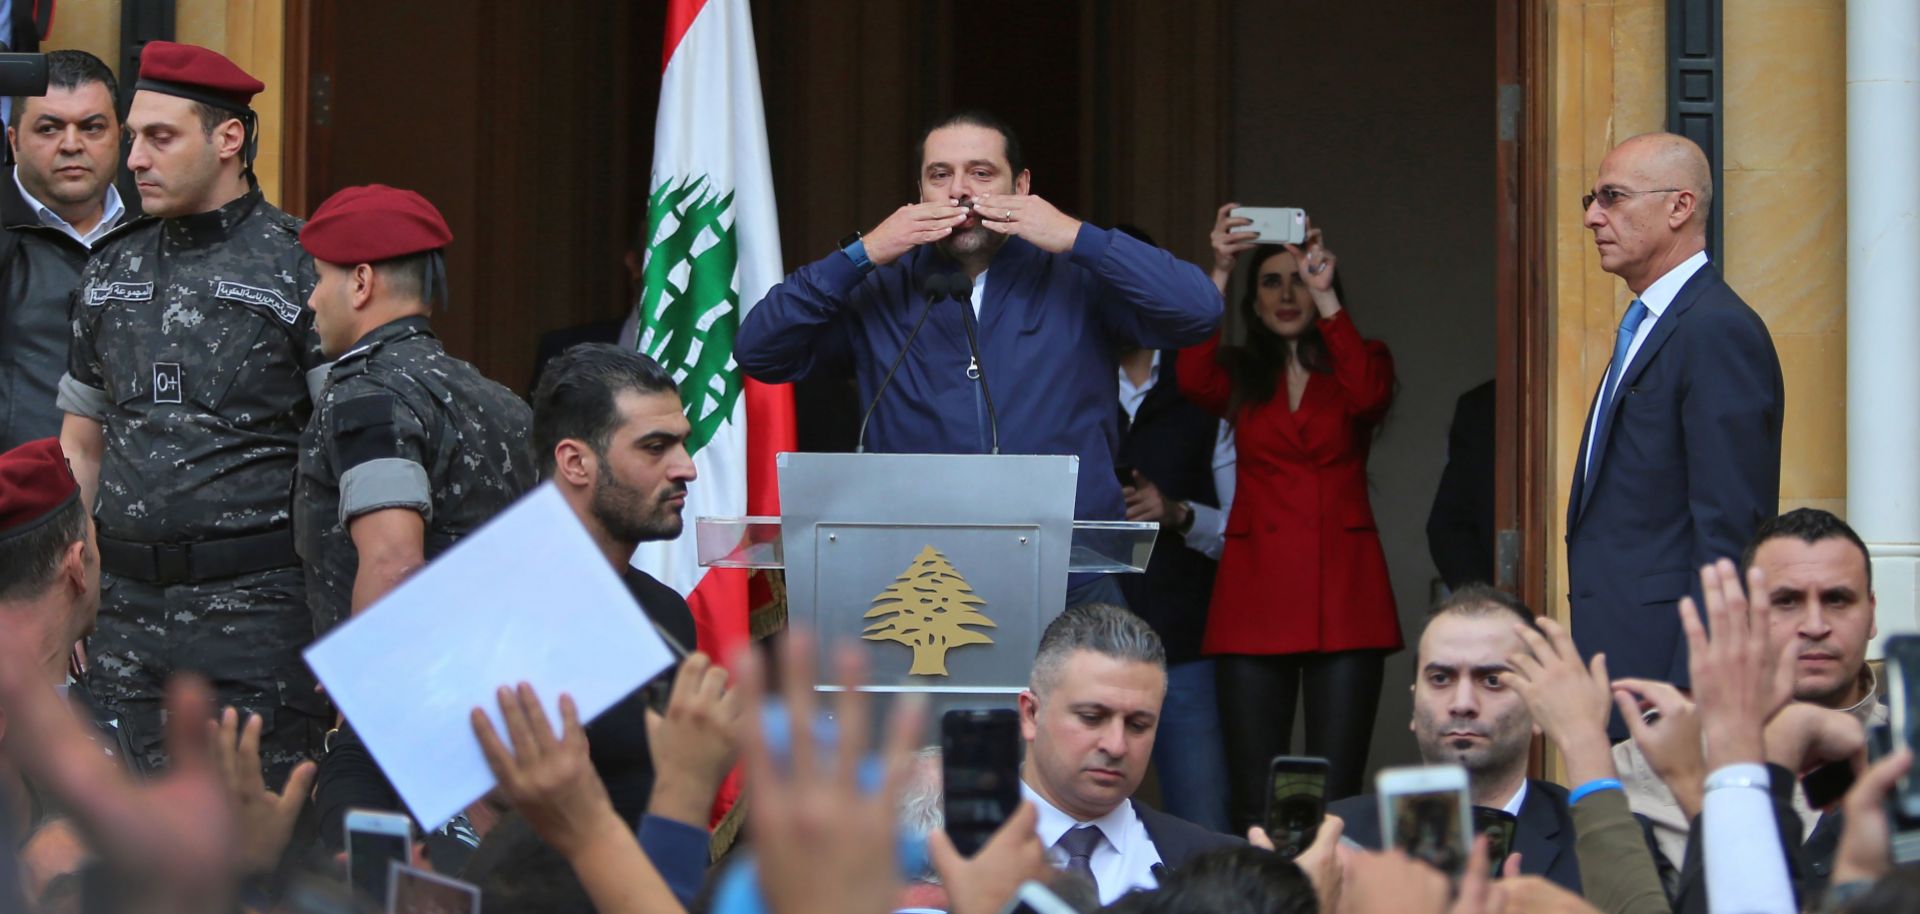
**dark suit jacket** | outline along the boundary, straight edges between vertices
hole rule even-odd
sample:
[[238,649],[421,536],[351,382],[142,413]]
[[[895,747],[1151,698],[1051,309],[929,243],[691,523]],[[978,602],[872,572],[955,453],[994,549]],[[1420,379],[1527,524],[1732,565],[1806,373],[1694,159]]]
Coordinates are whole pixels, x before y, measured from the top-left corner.
[[[1121,432],[1116,462],[1131,466],[1160,489],[1164,498],[1220,507],[1212,470],[1220,421],[1182,397],[1176,380],[1177,350],[1162,351],[1157,383],[1149,390],[1131,420],[1116,406]],[[1162,526],[1145,573],[1116,576],[1130,610],[1148,622],[1164,644],[1169,666],[1200,660],[1216,568],[1216,561],[1189,547],[1182,535]]]
[[1585,431],[1577,455],[1566,524],[1573,637],[1585,658],[1604,651],[1612,675],[1665,680],[1684,687],[1688,684],[1687,658],[1675,609],[1679,597],[1698,590],[1697,568],[1721,557],[1738,557],[1760,523],[1777,515],[1784,390],[1779,362],[1767,327],[1708,263],[1686,282],[1623,372],[1611,408],[1601,418],[1589,474],[1582,466],[1588,443]]
[[1447,587],[1457,589],[1472,582],[1493,583],[1495,578],[1495,437],[1496,387],[1491,380],[1459,396],[1449,429],[1448,456],[1426,525],[1429,553]]
[[[1541,876],[1577,894],[1581,892],[1581,879],[1575,847],[1577,836],[1567,802],[1568,791],[1559,785],[1539,780],[1529,780],[1527,794],[1520,809],[1512,851],[1522,855],[1521,868],[1523,874]],[[1341,817],[1345,824],[1344,836],[1369,849],[1381,850],[1382,840],[1377,795],[1365,794],[1329,803],[1328,812]]]
[[1135,802],[1134,809],[1167,870],[1176,870],[1193,858],[1212,850],[1243,845],[1245,840],[1229,835],[1218,833]]

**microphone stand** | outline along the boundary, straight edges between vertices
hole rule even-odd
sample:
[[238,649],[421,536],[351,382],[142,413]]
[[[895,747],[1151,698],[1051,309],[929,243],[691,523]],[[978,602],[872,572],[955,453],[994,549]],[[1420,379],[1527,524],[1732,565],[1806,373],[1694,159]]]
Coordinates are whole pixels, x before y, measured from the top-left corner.
[[922,286],[925,305],[921,315],[906,338],[863,415],[857,436],[855,453],[864,453],[864,438],[871,417],[885,392],[890,385],[908,350],[927,320],[935,303],[952,295],[952,279],[948,274],[936,272],[926,277]]

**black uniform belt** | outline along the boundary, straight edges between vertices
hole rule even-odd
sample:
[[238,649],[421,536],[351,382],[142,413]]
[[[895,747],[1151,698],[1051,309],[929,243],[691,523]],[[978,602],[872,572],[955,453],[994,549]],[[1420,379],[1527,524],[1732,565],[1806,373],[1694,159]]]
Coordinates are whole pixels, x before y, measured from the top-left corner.
[[116,576],[162,585],[171,585],[225,579],[249,573],[299,565],[290,526],[264,533],[183,544],[156,544],[129,542],[101,536],[99,542],[103,571]]

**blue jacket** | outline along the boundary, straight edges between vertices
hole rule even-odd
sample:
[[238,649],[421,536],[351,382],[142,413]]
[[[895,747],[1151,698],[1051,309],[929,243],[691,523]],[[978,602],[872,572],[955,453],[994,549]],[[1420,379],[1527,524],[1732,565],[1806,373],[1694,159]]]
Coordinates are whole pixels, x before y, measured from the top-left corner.
[[[1116,354],[1123,343],[1166,350],[1196,343],[1210,336],[1224,313],[1222,296],[1202,270],[1119,232],[1083,225],[1069,254],[1049,254],[1018,237],[1009,238],[989,264],[979,326],[982,368],[997,412],[1001,453],[1078,455],[1077,518],[1118,519],[1125,510],[1112,466],[1118,443]],[[749,311],[736,337],[735,358],[744,372],[762,382],[779,383],[820,376],[855,376],[864,408],[926,307],[920,288],[928,274],[958,269],[925,245],[863,277],[846,256],[837,251],[789,275]],[[978,383],[966,377],[970,359],[961,301],[936,304],[872,416],[866,439],[867,451],[898,453],[987,453],[990,449],[989,421]]]

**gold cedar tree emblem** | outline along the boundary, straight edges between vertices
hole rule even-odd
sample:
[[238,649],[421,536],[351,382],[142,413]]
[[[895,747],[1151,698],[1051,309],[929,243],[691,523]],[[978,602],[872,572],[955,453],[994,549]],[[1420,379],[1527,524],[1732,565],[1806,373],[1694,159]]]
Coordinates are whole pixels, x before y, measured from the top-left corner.
[[882,618],[865,628],[864,640],[890,640],[913,648],[913,662],[909,676],[947,676],[946,653],[956,646],[994,643],[991,637],[966,626],[998,627],[977,609],[985,604],[943,554],[927,545],[896,580],[875,598],[864,618]]

